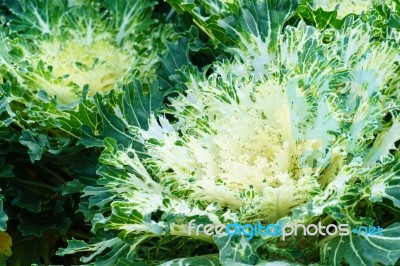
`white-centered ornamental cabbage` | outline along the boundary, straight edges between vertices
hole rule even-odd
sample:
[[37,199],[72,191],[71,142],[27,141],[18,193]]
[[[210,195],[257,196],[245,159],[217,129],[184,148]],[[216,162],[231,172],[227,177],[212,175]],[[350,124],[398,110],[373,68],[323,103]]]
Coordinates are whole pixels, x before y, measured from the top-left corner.
[[145,83],[156,80],[156,70],[160,63],[158,54],[163,53],[164,45],[160,39],[167,39],[171,33],[171,27],[168,23],[162,24],[152,17],[155,1],[129,1],[109,0],[96,3],[88,1],[61,1],[39,0],[37,1],[20,1],[13,4],[7,3],[11,17],[0,29],[0,83],[1,87],[0,96],[9,105],[8,116],[13,119],[17,129],[23,132],[20,142],[29,147],[32,160],[40,159],[43,149],[56,154],[71,142],[81,139],[81,126],[89,126],[94,135],[100,131],[99,120],[96,116],[97,108],[93,99],[96,93],[103,95],[115,89],[122,93],[120,84],[128,84],[138,78]]
[[[102,253],[107,260],[117,254],[125,254],[128,261],[145,259],[150,250],[165,251],[163,260],[200,254],[210,265],[217,251],[220,264],[227,265],[238,263],[249,265],[285,257],[291,260],[308,261],[307,255],[320,256],[320,263],[339,266],[343,259],[355,265],[394,264],[400,256],[398,214],[400,185],[397,143],[399,139],[400,112],[398,66],[400,59],[400,32],[388,29],[383,39],[381,28],[377,28],[372,19],[347,19],[340,29],[318,29],[301,21],[292,26],[283,26],[290,17],[283,9],[294,10],[290,1],[240,1],[210,1],[203,11],[191,3],[171,0],[172,4],[191,14],[196,24],[228,54],[201,71],[191,65],[179,70],[186,90],[171,98],[163,114],[151,116],[148,129],[137,128],[138,136],[130,148],[124,147],[111,137],[105,140],[105,149],[100,158],[99,179],[96,186],[86,186],[83,197],[89,198],[83,213],[92,223],[92,232],[99,233],[118,232],[113,236],[90,243],[72,239],[68,248],[59,250],[59,254],[68,254],[80,251],[94,251],[93,255],[82,260],[86,263]],[[249,242],[241,238],[189,234],[188,221],[197,220],[192,225],[234,223],[266,223],[287,222],[307,224],[347,223],[351,226],[376,225],[385,211],[395,217],[383,226],[384,236],[365,242],[365,237],[311,236],[303,237],[301,233],[283,242],[273,237],[255,237]],[[196,264],[196,257],[171,262]],[[362,250],[367,247],[375,252],[375,259]],[[215,11],[232,12],[225,17],[219,18]],[[116,243],[109,253],[105,249],[111,242]],[[201,16],[200,11],[213,13],[208,18]],[[214,244],[218,251],[209,245]]]
[[[60,103],[69,104],[81,97],[83,87],[87,84],[91,97],[97,92],[106,92],[114,88],[116,83],[129,80],[136,76],[143,78],[154,76],[155,72],[155,67],[158,62],[156,54],[159,50],[155,46],[154,40],[158,39],[162,33],[162,27],[154,26],[155,20],[151,19],[151,10],[155,2],[141,2],[129,1],[125,4],[120,1],[106,1],[105,5],[90,3],[68,5],[67,1],[59,1],[52,3],[48,1],[40,1],[25,3],[21,2],[20,11],[16,6],[10,9],[16,16],[2,32],[2,46],[1,61],[6,75],[10,75],[18,80],[18,85],[27,90],[36,91],[43,90],[50,96],[55,96]],[[151,36],[145,36],[146,30],[151,30]]]

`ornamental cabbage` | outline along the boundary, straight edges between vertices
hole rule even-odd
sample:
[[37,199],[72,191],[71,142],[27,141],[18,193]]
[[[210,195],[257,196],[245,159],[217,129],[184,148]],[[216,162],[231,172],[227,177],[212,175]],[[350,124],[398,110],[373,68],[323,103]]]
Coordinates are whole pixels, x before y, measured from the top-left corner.
[[[349,17],[340,29],[321,30],[302,21],[292,26],[282,26],[295,15],[296,3],[273,4],[268,1],[257,2],[241,1],[224,17],[212,18],[206,34],[213,37],[223,29],[227,34],[213,40],[225,49],[227,55],[200,70],[192,65],[178,70],[187,90],[169,98],[169,104],[159,116],[151,115],[149,128],[138,128],[135,140],[144,146],[139,150],[133,147],[124,147],[111,138],[105,139],[105,149],[100,158],[99,179],[96,186],[86,186],[83,197],[89,199],[83,212],[92,223],[92,232],[102,235],[109,231],[117,233],[88,243],[71,239],[68,248],[59,250],[59,254],[68,254],[80,251],[93,251],[93,255],[81,258],[85,264],[96,258],[95,263],[117,262],[116,254],[131,262],[165,261],[165,265],[214,265],[217,261],[223,265],[267,265],[284,257],[293,262],[308,264],[318,262],[327,265],[340,265],[343,259],[352,265],[394,264],[400,256],[398,241],[400,236],[399,224],[395,218],[389,222],[376,213],[390,213],[400,207],[398,195],[399,177],[397,142],[400,138],[398,84],[399,42],[400,33],[393,29],[383,38],[371,19]],[[188,223],[195,218],[198,224],[257,223],[321,223],[326,226],[332,223],[346,223],[353,227],[385,224],[384,237],[346,236],[294,236],[284,241],[275,237],[259,237],[246,241],[244,237],[192,235]],[[189,4],[181,3],[182,9],[194,13],[201,29],[206,23]],[[368,256],[373,249],[375,257]]]
[[71,148],[75,142],[83,137],[81,129],[85,125],[90,128],[88,135],[95,137],[101,130],[93,97],[98,93],[99,98],[114,89],[119,92],[125,84],[129,84],[139,77],[144,82],[152,82],[156,77],[156,70],[159,64],[158,54],[163,52],[163,45],[159,38],[166,39],[171,32],[171,27],[167,23],[161,24],[151,17],[155,1],[130,1],[126,2],[113,0],[96,3],[87,2],[37,0],[33,1],[12,3],[5,3],[12,15],[1,29],[0,59],[1,91],[2,97],[9,103],[8,117],[14,120],[21,132],[20,142],[29,148],[32,161],[39,160],[46,151],[55,154]]
[[[398,265],[400,260],[400,99],[399,95],[400,35],[400,8],[392,1],[202,0],[171,0],[161,1],[127,0],[76,1],[50,0],[14,1],[4,0],[0,5],[0,183],[0,234],[5,245],[0,245],[0,263],[13,265],[46,264],[138,265]],[[278,234],[265,234],[258,230],[261,224],[293,225],[291,235],[284,229]],[[228,227],[246,224],[248,231],[232,234]],[[347,235],[327,228],[340,228],[345,225],[348,230]],[[225,234],[217,234],[219,225],[226,225]],[[326,231],[309,230],[312,226],[325,227]]]

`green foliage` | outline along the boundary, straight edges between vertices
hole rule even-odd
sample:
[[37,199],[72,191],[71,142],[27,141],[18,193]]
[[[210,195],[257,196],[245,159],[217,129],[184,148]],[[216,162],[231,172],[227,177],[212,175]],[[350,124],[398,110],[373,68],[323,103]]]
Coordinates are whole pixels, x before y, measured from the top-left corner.
[[[355,236],[337,237],[329,240],[321,251],[322,258],[325,258],[325,263],[331,265],[340,265],[340,261],[344,258],[346,262],[352,265],[373,265],[376,263],[380,263],[384,265],[394,265],[400,257],[398,244],[399,242],[399,236],[400,232],[398,223],[394,223],[388,227],[383,231],[383,236],[372,236],[368,237],[364,236]],[[363,250],[374,250],[374,252],[363,252]]]

